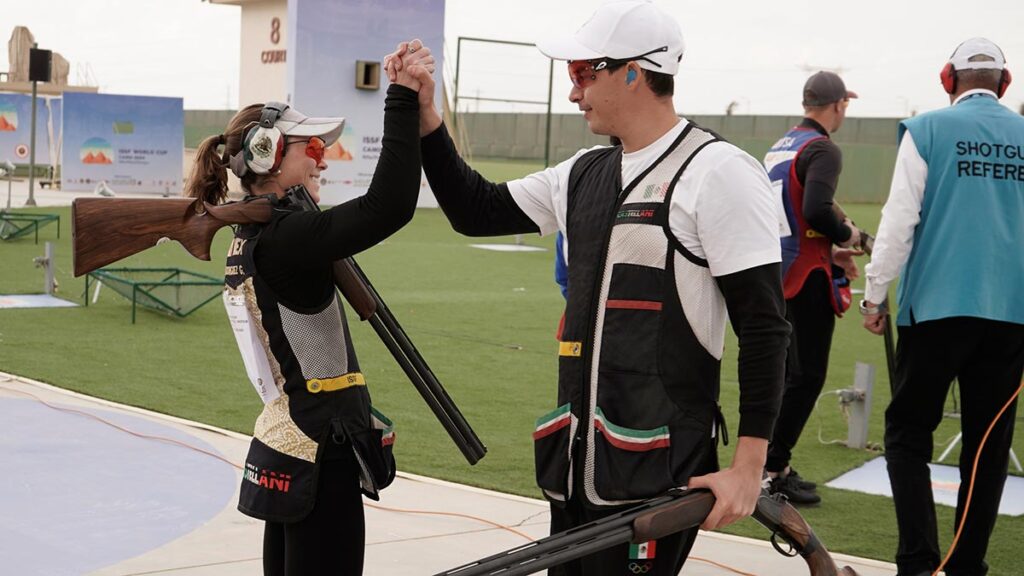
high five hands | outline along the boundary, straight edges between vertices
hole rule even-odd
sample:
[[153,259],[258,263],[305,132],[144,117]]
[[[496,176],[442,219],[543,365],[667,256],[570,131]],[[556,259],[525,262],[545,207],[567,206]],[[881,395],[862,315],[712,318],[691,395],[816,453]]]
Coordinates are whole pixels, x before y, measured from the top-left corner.
[[385,56],[383,60],[383,65],[389,81],[417,90],[420,109],[420,133],[421,137],[431,133],[441,125],[442,120],[434,105],[435,84],[432,74],[435,69],[435,60],[430,51],[418,38],[413,40],[399,43],[394,52]]

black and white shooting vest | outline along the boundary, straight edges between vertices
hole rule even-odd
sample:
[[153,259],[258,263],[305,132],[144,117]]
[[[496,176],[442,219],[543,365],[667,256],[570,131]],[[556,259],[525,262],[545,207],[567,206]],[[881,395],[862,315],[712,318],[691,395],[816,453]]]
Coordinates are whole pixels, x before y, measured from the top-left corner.
[[703,473],[713,455],[716,425],[721,419],[718,407],[720,365],[727,317],[725,303],[705,260],[689,252],[676,238],[669,226],[669,207],[675,188],[690,161],[702,148],[720,138],[690,123],[663,156],[623,189],[621,183],[621,147],[604,148],[582,155],[572,168],[569,182],[566,225],[569,253],[569,291],[560,347],[558,409],[539,419],[534,433],[537,480],[549,500],[558,503],[575,496],[591,507],[616,506],[659,495],[672,488],[684,486],[693,473]]
[[[319,463],[331,454],[327,444],[334,442],[332,450],[353,450],[360,467],[360,484],[365,495],[377,500],[377,492],[391,483],[396,472],[391,448],[394,440],[393,424],[371,406],[370,397],[353,348],[341,301],[333,285],[324,287],[325,301],[311,310],[283,303],[255,268],[254,256],[264,225],[239,226],[228,252],[223,299],[250,380],[264,402],[246,460],[238,510],[260,519],[279,522],[292,522],[305,518],[315,503]],[[286,217],[287,210],[275,210],[274,218]]]

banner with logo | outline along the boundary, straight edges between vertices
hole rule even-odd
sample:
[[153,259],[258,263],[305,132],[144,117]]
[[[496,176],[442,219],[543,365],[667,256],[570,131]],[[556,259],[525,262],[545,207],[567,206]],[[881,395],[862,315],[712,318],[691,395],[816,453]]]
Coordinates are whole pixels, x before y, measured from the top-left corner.
[[182,190],[184,127],[183,99],[175,98],[77,93],[65,93],[61,114],[63,119],[62,168],[62,189],[73,191],[92,191],[102,180],[116,192],[157,193],[178,196]]
[[[442,103],[444,0],[290,0],[288,4],[288,89],[292,105],[308,116],[342,116],[347,120],[340,140],[328,149],[326,157],[329,168],[321,174],[321,196],[323,204],[334,205],[364,194],[368,188],[381,151],[385,96],[389,82],[383,69],[379,69],[379,89],[359,89],[357,83],[372,79],[372,72],[357,67],[357,61],[378,63],[402,41],[419,38],[431,49],[436,61],[436,85],[435,102],[440,107]],[[420,206],[437,206],[424,177],[421,182]]]
[[[0,162],[8,160],[17,165],[28,165],[30,160],[31,126],[31,95],[25,94],[0,93]],[[47,127],[50,112],[45,98],[37,97],[36,124],[36,146],[35,161],[37,165],[49,165],[51,157]]]

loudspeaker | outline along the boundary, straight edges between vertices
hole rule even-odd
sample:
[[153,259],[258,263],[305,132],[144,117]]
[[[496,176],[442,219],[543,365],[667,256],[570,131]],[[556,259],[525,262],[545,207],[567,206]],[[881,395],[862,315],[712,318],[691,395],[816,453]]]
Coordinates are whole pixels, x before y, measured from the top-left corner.
[[49,82],[51,77],[52,51],[43,49],[31,48],[29,60],[29,81]]

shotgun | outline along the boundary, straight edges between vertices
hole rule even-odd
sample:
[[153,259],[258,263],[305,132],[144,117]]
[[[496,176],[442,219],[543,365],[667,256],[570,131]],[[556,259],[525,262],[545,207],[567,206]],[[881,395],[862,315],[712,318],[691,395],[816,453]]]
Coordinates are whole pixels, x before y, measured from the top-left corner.
[[[704,490],[675,490],[629,509],[522,546],[505,551],[441,573],[434,576],[525,576],[625,542],[639,544],[701,525],[714,506],[715,498],[711,492]],[[753,517],[773,532],[772,542],[777,550],[787,556],[795,555],[782,549],[776,541],[777,536],[790,544],[805,560],[812,576],[857,576],[856,572],[848,566],[840,570],[824,547],[799,513],[781,497],[761,494]]]
[[[225,225],[266,223],[283,201],[269,195],[247,198],[243,201],[214,205],[190,198],[161,199],[77,198],[72,205],[73,257],[74,273],[77,277],[147,249],[166,239],[178,240],[195,258],[210,260],[210,250],[215,233]],[[469,463],[475,465],[485,454],[487,450],[353,258],[333,262],[334,282],[361,319],[369,322]],[[307,195],[296,195],[292,200],[306,209],[318,208]]]
[[[875,238],[864,230],[860,230],[860,242],[852,248],[858,248],[862,250],[870,257],[872,253]],[[840,220],[840,221],[844,221],[849,218],[841,206],[837,203],[833,201],[833,211]]]

